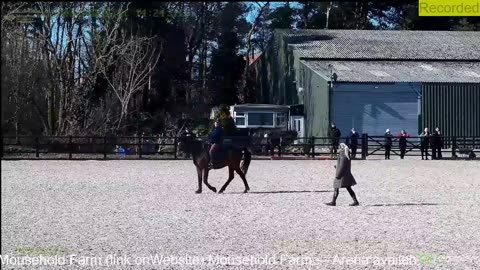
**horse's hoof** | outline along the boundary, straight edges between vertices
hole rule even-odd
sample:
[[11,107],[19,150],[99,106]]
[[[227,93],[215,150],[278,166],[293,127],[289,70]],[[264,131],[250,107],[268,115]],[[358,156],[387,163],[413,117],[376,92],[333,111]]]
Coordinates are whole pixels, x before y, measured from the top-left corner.
[[247,189],[243,191],[245,192],[243,193],[248,193],[249,191],[249,189]]
[[223,190],[221,190],[217,193],[221,194],[225,191]]
[[200,190],[196,190],[195,193],[198,194],[202,193],[202,191]]
[[211,190],[215,193],[217,192],[216,188],[213,187]]

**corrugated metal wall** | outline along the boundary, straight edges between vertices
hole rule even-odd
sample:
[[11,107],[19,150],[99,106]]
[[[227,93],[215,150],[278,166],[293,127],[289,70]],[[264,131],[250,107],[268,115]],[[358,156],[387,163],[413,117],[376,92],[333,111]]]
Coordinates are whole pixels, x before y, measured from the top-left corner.
[[329,121],[330,111],[329,107],[330,97],[328,82],[325,80],[302,62],[299,62],[299,85],[304,88],[304,93],[303,100],[305,116],[305,132],[306,136],[326,137],[329,125]]
[[422,87],[422,126],[429,127],[431,131],[437,126],[447,136],[480,136],[480,84],[424,84]]
[[393,135],[399,133],[404,129],[413,136],[417,135],[418,119],[418,93],[412,89],[413,85],[398,83],[394,84],[376,83],[336,83],[332,89],[331,116],[331,120],[335,122],[343,135],[348,135],[353,126],[358,133],[367,133],[374,136],[381,136],[385,133],[386,129],[390,129]]

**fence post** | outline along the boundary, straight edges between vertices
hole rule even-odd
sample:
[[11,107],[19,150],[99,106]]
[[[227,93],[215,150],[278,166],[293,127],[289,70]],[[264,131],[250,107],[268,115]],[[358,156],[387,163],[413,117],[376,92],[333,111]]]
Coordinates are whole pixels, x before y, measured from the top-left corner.
[[142,156],[142,148],[143,134],[139,136],[138,139],[138,155],[141,160]]
[[103,141],[103,147],[104,159],[107,159],[107,149],[106,145],[107,141],[107,137],[105,136],[104,136]]
[[456,137],[453,137],[452,140],[452,158],[455,158],[456,154],[456,146],[457,148],[456,143]]
[[362,160],[366,160],[366,158],[368,154],[368,135],[367,133],[363,133],[362,136],[362,149],[361,147],[362,155]]
[[268,151],[270,152],[270,156],[273,157],[274,155],[274,144],[271,143],[271,139],[269,139],[271,138],[267,139],[268,147]]
[[37,159],[39,156],[39,138],[37,137],[35,139],[36,155]]
[[68,147],[69,151],[69,160],[73,159],[72,158],[73,145],[72,142],[72,137],[70,134],[69,139]]
[[279,157],[283,156],[282,155],[282,140],[283,142],[282,137],[280,137],[279,150]]
[[177,137],[175,134],[174,141],[174,159],[176,160],[178,159],[177,154]]
[[312,151],[311,149],[312,154],[312,158],[315,158],[315,138],[313,135],[311,138],[311,147]]

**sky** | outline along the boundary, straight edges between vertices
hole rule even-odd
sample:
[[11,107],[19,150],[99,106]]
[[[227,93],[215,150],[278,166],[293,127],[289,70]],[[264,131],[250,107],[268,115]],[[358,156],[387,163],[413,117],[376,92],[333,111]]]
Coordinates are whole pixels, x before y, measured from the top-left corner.
[[[258,11],[258,5],[253,2],[244,2],[247,3],[252,3],[257,8],[253,10],[247,15],[247,21],[252,22],[253,22]],[[271,2],[269,6],[273,9],[285,4],[287,2]],[[292,7],[296,7],[300,6],[300,3],[298,2],[290,2],[290,6]],[[267,2],[258,2],[262,5],[263,5]]]

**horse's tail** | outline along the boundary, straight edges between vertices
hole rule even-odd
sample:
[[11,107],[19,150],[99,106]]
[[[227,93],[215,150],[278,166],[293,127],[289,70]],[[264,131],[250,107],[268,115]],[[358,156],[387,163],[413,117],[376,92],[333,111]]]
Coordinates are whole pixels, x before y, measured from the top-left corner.
[[246,148],[244,148],[243,151],[243,159],[242,163],[241,168],[244,174],[246,175],[250,164],[252,155],[250,151]]

